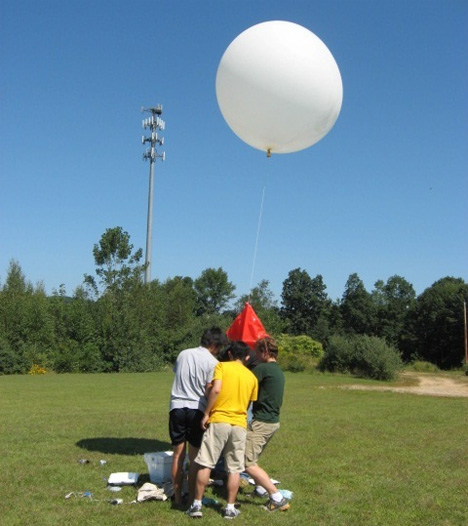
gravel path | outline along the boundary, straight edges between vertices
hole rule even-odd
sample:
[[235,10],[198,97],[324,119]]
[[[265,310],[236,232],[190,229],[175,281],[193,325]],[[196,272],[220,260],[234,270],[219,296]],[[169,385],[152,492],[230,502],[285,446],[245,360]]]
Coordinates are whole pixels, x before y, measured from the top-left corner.
[[343,386],[343,388],[361,390],[376,390],[397,392],[404,393],[411,393],[421,395],[448,397],[468,397],[468,376],[463,376],[451,377],[434,374],[404,373],[401,378],[408,378],[417,380],[417,384],[413,385],[398,387],[388,386],[367,386],[357,385]]

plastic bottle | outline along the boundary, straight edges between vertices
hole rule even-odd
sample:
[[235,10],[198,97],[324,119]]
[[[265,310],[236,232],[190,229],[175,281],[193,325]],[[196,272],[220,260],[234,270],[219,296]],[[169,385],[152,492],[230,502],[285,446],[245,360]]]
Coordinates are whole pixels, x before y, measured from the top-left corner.
[[283,489],[279,489],[280,493],[282,494],[285,499],[290,500],[291,500],[293,496],[293,492]]
[[204,497],[203,496],[202,503],[203,505],[209,507],[214,507],[218,504],[218,500],[214,498]]

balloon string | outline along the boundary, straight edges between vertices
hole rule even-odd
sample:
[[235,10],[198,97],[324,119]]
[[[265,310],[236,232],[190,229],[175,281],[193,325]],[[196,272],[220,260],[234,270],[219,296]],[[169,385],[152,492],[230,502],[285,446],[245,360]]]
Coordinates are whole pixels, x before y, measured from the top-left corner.
[[260,207],[260,211],[258,220],[257,231],[255,246],[252,266],[251,277],[250,279],[249,294],[248,300],[250,304],[252,290],[253,280],[256,262],[257,253],[259,237],[260,233],[262,216],[263,212],[263,207],[265,195],[266,183],[263,188],[261,203]]

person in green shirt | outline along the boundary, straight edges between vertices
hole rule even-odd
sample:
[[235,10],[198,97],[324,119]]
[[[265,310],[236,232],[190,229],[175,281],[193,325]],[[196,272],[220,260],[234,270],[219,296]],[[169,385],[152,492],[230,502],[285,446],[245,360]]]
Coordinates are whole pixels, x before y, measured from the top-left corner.
[[269,336],[256,341],[255,348],[259,362],[252,371],[257,378],[259,387],[257,400],[253,404],[253,418],[248,428],[245,455],[245,470],[258,486],[262,486],[270,494],[266,507],[267,511],[284,511],[290,507],[289,503],[277,489],[266,472],[258,464],[259,458],[268,443],[280,427],[280,411],[283,401],[285,378],[283,372],[277,362],[278,347],[274,339]]

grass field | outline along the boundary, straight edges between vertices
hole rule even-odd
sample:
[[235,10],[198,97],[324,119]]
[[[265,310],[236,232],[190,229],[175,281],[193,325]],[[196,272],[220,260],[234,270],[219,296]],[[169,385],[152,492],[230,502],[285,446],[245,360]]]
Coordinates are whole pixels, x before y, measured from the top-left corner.
[[[270,476],[281,481],[281,487],[295,492],[288,512],[269,514],[261,508],[262,500],[239,495],[242,514],[235,522],[248,525],[409,526],[465,526],[468,522],[468,399],[431,397],[387,392],[344,390],[339,387],[350,383],[379,384],[344,376],[288,373],[281,428],[261,459]],[[0,521],[4,526],[45,525],[184,525],[193,522],[180,511],[172,510],[169,502],[130,503],[136,496],[136,489],[128,486],[116,495],[106,490],[106,479],[112,472],[137,471],[142,482],[149,480],[143,453],[170,449],[167,427],[167,413],[172,372],[143,374],[0,376]],[[206,509],[202,521],[209,526],[224,520],[215,509]],[[87,492],[94,494],[92,498],[77,496],[65,499],[69,492]],[[108,501],[116,497],[124,499],[124,505],[112,506]],[[78,464],[80,458],[90,459],[90,464]]]

